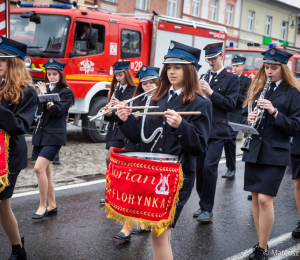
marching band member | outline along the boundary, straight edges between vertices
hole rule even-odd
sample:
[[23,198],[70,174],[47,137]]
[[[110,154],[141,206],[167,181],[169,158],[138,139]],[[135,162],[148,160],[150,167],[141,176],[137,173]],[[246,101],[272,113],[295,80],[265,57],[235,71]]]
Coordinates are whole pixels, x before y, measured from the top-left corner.
[[[113,65],[114,69],[114,76],[111,85],[111,89],[109,93],[108,100],[111,106],[117,105],[121,101],[123,101],[132,97],[136,89],[136,86],[133,79],[130,69],[130,61],[118,61]],[[106,149],[108,150],[106,158],[107,167],[110,162],[110,153],[113,148],[125,148],[125,142],[126,138],[118,128],[116,125],[118,118],[114,111],[111,113],[106,115],[104,120],[109,122],[108,128],[106,136],[106,142],[107,140]]]
[[[42,94],[49,94],[58,93],[61,101],[53,102],[43,102],[39,108],[38,114],[40,114],[37,125],[33,133],[32,143],[33,145],[32,159],[36,160],[34,168],[37,176],[40,195],[40,202],[39,207],[32,219],[39,219],[43,218],[47,215],[57,214],[57,209],[55,197],[55,193],[53,181],[51,173],[51,162],[59,151],[62,145],[66,145],[66,137],[67,133],[66,124],[66,118],[68,114],[69,107],[74,103],[73,93],[68,84],[63,70],[66,64],[66,63],[58,61],[51,57],[44,65],[46,70],[45,77],[45,82],[38,82],[37,85]],[[46,83],[50,84],[48,88],[46,87]],[[47,198],[49,205],[47,208]]]
[[[252,192],[252,199],[253,217],[257,232],[259,243],[254,246],[254,252],[250,255],[249,259],[262,260],[267,259],[268,252],[268,248],[267,244],[274,220],[274,214],[273,199],[277,194],[281,182],[283,178],[286,167],[291,165],[290,154],[290,145],[289,136],[297,136],[300,126],[300,90],[297,83],[287,65],[288,61],[292,54],[286,52],[275,48],[272,48],[263,53],[263,64],[254,78],[249,90],[242,115],[242,123],[251,125],[257,114],[253,109],[257,106],[265,110],[260,122],[256,127],[260,135],[252,135],[252,139],[249,147],[249,152],[244,152],[243,157],[245,165],[244,190]],[[271,78],[271,82],[265,97],[260,97],[262,90],[265,86],[267,78]]]
[[[148,66],[143,65],[139,71],[136,76],[136,78],[139,78],[139,83],[133,95],[133,97],[137,96],[147,91],[156,87],[157,87],[157,83],[159,75],[159,72],[160,68]],[[130,240],[131,238],[131,234],[136,235],[147,231],[143,229],[131,229],[125,222],[125,224],[120,232],[114,236],[114,238],[122,240]],[[148,97],[150,97],[154,94],[150,91],[149,93],[142,97],[132,102],[132,106],[145,106]],[[133,145],[133,144],[128,138],[125,147],[125,149],[130,149]],[[134,117],[133,115],[129,115],[129,117]]]
[[[136,90],[136,86],[133,79],[130,69],[130,61],[118,61],[113,65],[114,69],[114,76],[111,84],[111,88],[108,97],[108,102],[109,106],[114,106],[119,104],[120,102],[131,98]],[[109,122],[107,130],[106,139],[107,143],[105,148],[108,150],[106,158],[106,163],[108,167],[110,160],[110,153],[113,148],[124,148],[125,146],[126,138],[118,128],[116,125],[118,118],[114,110],[113,112],[105,115],[104,120]],[[100,203],[104,205],[105,203],[105,199],[100,199]]]
[[193,213],[193,217],[197,217],[197,221],[208,222],[212,220],[215,193],[218,174],[218,166],[222,153],[225,141],[226,140],[230,139],[230,126],[228,125],[229,117],[229,112],[235,109],[239,92],[239,81],[238,76],[226,70],[223,66],[224,55],[222,51],[222,47],[223,43],[213,43],[204,47],[206,60],[212,68],[210,72],[205,79],[199,81],[200,87],[211,100],[213,107],[213,112],[212,127],[208,143],[208,148],[207,152],[197,159],[197,163],[196,188],[200,199],[199,203],[200,207],[197,211]]
[[[239,76],[240,87],[236,107],[229,115],[229,121],[231,122],[240,123],[242,111],[243,110],[242,105],[247,96],[247,93],[252,81],[252,79],[246,76],[242,73],[245,67],[246,58],[241,56],[235,55],[232,61],[232,72]],[[238,134],[238,131],[233,131],[230,126],[230,139],[225,140],[224,148],[225,152],[227,171],[222,177],[230,179],[234,178],[236,170],[236,138]]]
[[[119,107],[117,112],[120,119],[120,130],[135,144],[140,143],[140,152],[147,152],[162,153],[180,156],[184,154],[185,161],[182,166],[184,177],[184,181],[183,186],[179,193],[179,202],[176,209],[176,213],[172,227],[174,228],[184,205],[190,197],[194,184],[196,164],[196,160],[195,156],[199,156],[207,150],[207,143],[211,127],[211,119],[212,109],[211,102],[200,94],[202,92],[199,88],[197,76],[198,64],[200,56],[201,50],[173,41],[171,42],[158,83],[158,88],[155,92],[150,105],[156,105],[160,107],[151,111],[165,112],[165,115],[160,116],[150,115],[146,115],[142,134],[139,122],[133,118],[129,116],[129,112],[125,105]],[[168,260],[173,259],[172,251],[170,242],[171,230],[169,226],[158,238],[153,230],[151,234],[154,260]],[[181,116],[176,113],[178,111],[201,111],[201,115],[191,115]],[[158,127],[163,129],[151,142],[146,142],[145,137],[149,137]]]
[[2,80],[0,87],[0,128],[5,134],[9,140],[6,147],[1,146],[0,150],[4,149],[5,156],[5,149],[8,153],[8,171],[6,176],[1,177],[0,192],[0,223],[8,238],[12,246],[12,253],[9,260],[25,260],[27,259],[24,247],[24,238],[20,238],[17,221],[12,211],[10,199],[12,196],[18,175],[22,169],[27,168],[27,147],[24,134],[28,132],[33,121],[37,104],[37,97],[34,88],[31,86],[32,82],[31,76],[27,70],[23,61],[25,57],[27,49],[26,45],[4,37],[0,37],[0,76]]

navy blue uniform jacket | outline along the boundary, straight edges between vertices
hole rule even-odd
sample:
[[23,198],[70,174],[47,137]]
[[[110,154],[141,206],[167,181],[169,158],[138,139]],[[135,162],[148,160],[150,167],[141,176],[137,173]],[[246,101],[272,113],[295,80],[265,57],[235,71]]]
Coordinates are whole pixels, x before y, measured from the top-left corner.
[[293,139],[293,144],[291,150],[291,154],[298,155],[300,155],[300,133],[295,137]]
[[252,82],[252,79],[242,74],[239,77],[240,85],[238,97],[236,107],[231,113],[230,111],[229,120],[231,122],[240,123],[241,119],[241,116],[243,109],[242,105],[245,100],[246,99],[249,88]]
[[[228,125],[229,117],[229,113],[235,109],[237,102],[239,91],[240,85],[239,81],[238,76],[228,71],[224,68],[209,85],[214,92],[212,94],[210,98],[213,106],[212,125],[210,136],[210,139],[230,139],[229,124]],[[206,80],[208,83],[210,75],[207,75]]]
[[[269,99],[274,107],[279,111],[276,119],[265,110],[260,126],[258,128],[259,135],[252,135],[252,139],[250,145],[250,152],[244,152],[243,157],[243,161],[246,162],[269,165],[286,166],[291,166],[290,153],[291,145],[289,139],[290,136],[296,136],[300,128],[300,93],[295,87],[284,85],[282,82],[273,93]],[[245,107],[242,114],[242,123],[247,125],[248,109],[249,108]],[[260,93],[259,92],[255,99],[256,101],[259,97]],[[254,101],[252,109],[256,106]]]
[[[168,108],[177,111],[201,111],[201,115],[186,115],[182,116],[182,121],[178,129],[174,129],[168,124],[166,122],[165,116],[159,115],[147,116],[145,124],[145,137],[148,139],[157,128],[163,126],[163,134],[156,144],[153,150],[153,153],[161,153],[180,156],[185,152],[189,154],[188,155],[186,160],[182,167],[185,178],[182,190],[190,190],[194,185],[196,166],[196,156],[199,156],[207,150],[207,144],[211,128],[212,118],[212,106],[210,101],[202,96],[196,95],[196,98],[192,102],[184,104],[182,102],[182,95],[175,98],[171,103]],[[149,152],[157,137],[150,143],[143,143],[141,137],[140,123],[134,117],[129,117],[124,123],[119,119],[120,129],[129,140],[134,144],[140,143],[140,152]],[[167,106],[168,94],[157,102],[151,101],[150,106],[158,106],[160,108],[148,110],[154,112],[156,111],[163,112],[167,110]]]
[[0,128],[7,132],[10,136],[9,145],[9,172],[15,172],[20,171],[27,167],[27,147],[25,139],[24,134],[28,132],[31,125],[34,119],[35,112],[37,107],[37,97],[36,92],[32,86],[28,86],[27,90],[24,90],[24,95],[20,98],[20,102],[16,105],[10,105],[11,102],[4,99],[4,96],[1,100],[0,111]]
[[[119,129],[117,125],[117,123],[119,119],[117,115],[116,116],[115,111],[113,111],[111,116],[106,116],[105,115],[104,120],[109,122],[108,126],[108,130],[106,136],[106,141],[121,140],[124,142],[126,142],[126,138],[124,135]],[[126,100],[131,99],[135,91],[136,87],[137,86],[127,86],[123,93],[121,91],[117,90],[115,96],[119,101],[123,101]]]
[[47,102],[43,102],[39,108],[42,111],[38,111],[39,116],[43,112],[39,126],[37,132],[35,128],[33,133],[32,144],[36,146],[61,145],[66,145],[66,138],[67,134],[66,123],[66,118],[68,114],[68,111],[72,103],[73,94],[72,90],[68,87],[64,87],[59,91],[60,101],[58,102],[54,102],[54,106],[49,110],[47,108]]

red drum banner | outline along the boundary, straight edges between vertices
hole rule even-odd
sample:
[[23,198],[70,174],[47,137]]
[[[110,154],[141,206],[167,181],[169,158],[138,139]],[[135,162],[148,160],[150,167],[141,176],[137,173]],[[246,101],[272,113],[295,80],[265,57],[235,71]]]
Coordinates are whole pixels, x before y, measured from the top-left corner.
[[5,187],[9,186],[8,175],[9,174],[8,167],[8,162],[9,150],[8,152],[9,144],[9,136],[7,133],[0,129],[0,192],[2,192],[5,188]]
[[183,184],[183,173],[180,163],[165,162],[161,162],[144,159],[129,157],[115,153],[123,151],[122,149],[114,148],[111,153],[110,162],[106,173],[105,210],[108,214],[108,218],[114,219],[122,223],[126,221],[129,226],[159,231],[155,233],[158,234],[173,223],[177,204],[179,200],[179,192]]

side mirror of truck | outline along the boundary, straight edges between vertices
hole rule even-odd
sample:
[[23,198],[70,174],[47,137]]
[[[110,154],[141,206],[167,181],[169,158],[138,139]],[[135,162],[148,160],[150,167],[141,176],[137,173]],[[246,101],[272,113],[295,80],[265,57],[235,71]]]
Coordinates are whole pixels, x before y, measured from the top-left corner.
[[75,56],[75,52],[74,51],[70,51],[69,54],[69,58],[71,58]]

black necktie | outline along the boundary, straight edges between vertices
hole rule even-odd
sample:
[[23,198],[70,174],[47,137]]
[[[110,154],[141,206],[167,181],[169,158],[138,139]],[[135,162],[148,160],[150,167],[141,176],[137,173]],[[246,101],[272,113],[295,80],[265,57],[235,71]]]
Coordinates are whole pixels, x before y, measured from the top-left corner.
[[215,73],[213,72],[211,72],[212,77],[209,83],[213,81],[217,75],[216,71]]
[[177,94],[175,91],[171,90],[170,93],[172,95],[170,99],[169,99],[167,103],[167,108],[171,102],[176,98]]
[[272,82],[270,85],[270,88],[267,93],[265,97],[265,99],[268,99],[268,101],[274,91],[275,86],[276,88],[276,83]]
[[120,87],[120,92],[123,93],[123,87]]

